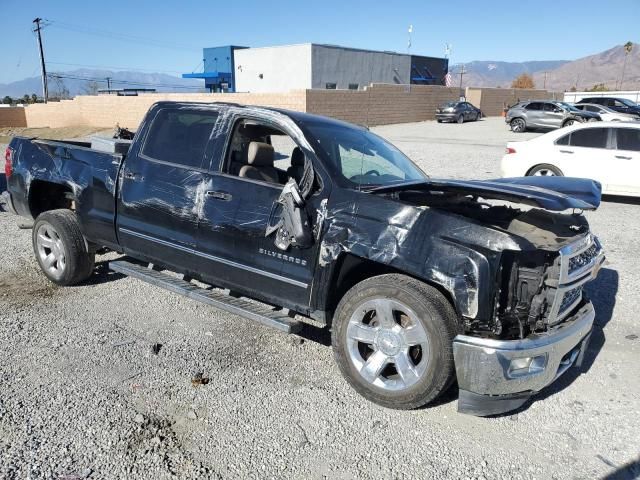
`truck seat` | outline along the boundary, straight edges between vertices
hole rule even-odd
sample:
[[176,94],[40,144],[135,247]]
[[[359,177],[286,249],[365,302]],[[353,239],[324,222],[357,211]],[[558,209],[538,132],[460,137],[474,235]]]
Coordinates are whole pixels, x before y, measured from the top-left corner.
[[304,154],[299,147],[295,147],[291,154],[291,166],[287,169],[287,173],[288,177],[292,178],[299,184],[304,172],[304,168],[305,158]]
[[252,179],[275,183],[280,183],[278,171],[274,166],[274,148],[269,144],[261,142],[250,142],[247,153],[247,165],[242,166],[239,173],[239,177]]

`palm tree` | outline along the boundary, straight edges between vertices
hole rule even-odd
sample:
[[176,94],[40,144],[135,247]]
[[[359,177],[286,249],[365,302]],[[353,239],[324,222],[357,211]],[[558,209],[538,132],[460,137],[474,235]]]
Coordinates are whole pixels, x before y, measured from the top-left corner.
[[623,84],[626,67],[627,59],[633,48],[633,44],[631,41],[627,41],[623,46],[625,53],[622,72],[619,89],[623,89]]

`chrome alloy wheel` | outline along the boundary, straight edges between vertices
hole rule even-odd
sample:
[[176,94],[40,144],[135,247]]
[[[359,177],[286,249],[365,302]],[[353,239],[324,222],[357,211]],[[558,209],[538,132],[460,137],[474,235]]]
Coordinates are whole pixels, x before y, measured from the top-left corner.
[[369,383],[385,390],[392,391],[404,390],[417,383],[426,372],[429,361],[429,336],[415,313],[408,307],[399,301],[386,298],[368,300],[356,308],[348,323],[346,335],[350,360],[363,379]]
[[552,170],[543,168],[538,170],[532,175],[537,176],[556,176],[556,175]]
[[66,256],[62,241],[54,228],[49,223],[44,223],[38,229],[36,239],[37,250],[40,261],[44,269],[51,275],[57,279],[62,277],[66,268]]

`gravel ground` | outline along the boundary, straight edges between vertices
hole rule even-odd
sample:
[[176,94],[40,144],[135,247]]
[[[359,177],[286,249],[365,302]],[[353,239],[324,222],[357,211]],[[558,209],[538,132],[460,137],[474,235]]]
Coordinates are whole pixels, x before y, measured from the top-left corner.
[[[18,229],[19,218],[0,212],[0,478],[309,478],[316,479],[467,478],[552,479],[633,478],[640,473],[640,378],[640,329],[636,315],[640,308],[640,256],[630,254],[640,249],[640,218],[637,204],[609,200],[587,217],[608,251],[608,264],[590,290],[598,311],[597,326],[584,368],[574,369],[518,412],[489,420],[457,414],[454,387],[437,405],[408,413],[384,409],[361,399],[341,378],[324,335],[300,341],[236,317],[107,271],[105,262],[116,255],[98,257],[97,273],[88,284],[69,288],[55,288],[40,274],[31,250],[30,231]],[[534,136],[511,134],[498,118],[476,123],[441,125],[431,122],[380,127],[375,130],[398,145],[435,177],[488,178],[496,175],[506,140]],[[192,384],[200,376],[210,379],[208,384]]]

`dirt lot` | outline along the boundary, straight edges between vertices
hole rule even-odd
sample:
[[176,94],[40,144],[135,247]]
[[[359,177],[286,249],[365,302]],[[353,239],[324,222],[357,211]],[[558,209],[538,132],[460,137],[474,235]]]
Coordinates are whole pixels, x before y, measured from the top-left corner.
[[[325,336],[299,340],[107,271],[105,262],[116,255],[99,257],[97,272],[90,282],[73,288],[54,288],[39,272],[31,251],[30,230],[18,230],[19,218],[0,212],[0,478],[337,478],[466,478],[553,479],[634,478],[640,474],[640,328],[637,315],[640,310],[640,205],[607,199],[598,211],[587,214],[593,229],[600,237],[608,253],[608,264],[589,289],[597,310],[597,325],[583,370],[574,369],[518,412],[489,420],[457,414],[455,387],[436,405],[410,413],[388,410],[364,401],[340,377]],[[506,140],[536,135],[512,135],[498,118],[475,123],[442,125],[431,122],[375,128],[437,177],[488,178],[496,175]],[[198,374],[210,379],[207,385],[191,384]]]

